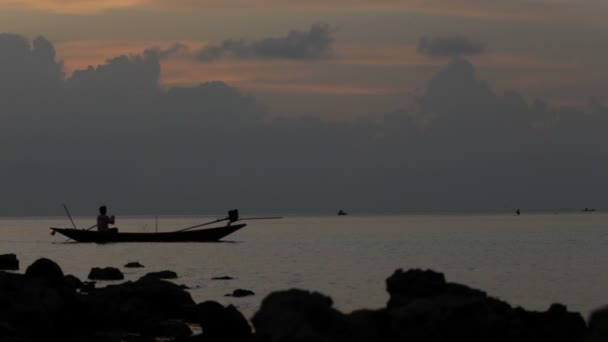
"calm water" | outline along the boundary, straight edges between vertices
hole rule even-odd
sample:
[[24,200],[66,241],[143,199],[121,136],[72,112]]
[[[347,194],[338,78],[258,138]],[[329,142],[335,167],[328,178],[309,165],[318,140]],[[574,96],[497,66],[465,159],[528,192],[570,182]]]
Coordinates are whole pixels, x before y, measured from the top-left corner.
[[[189,285],[195,301],[212,300],[236,304],[248,317],[254,313],[265,295],[273,291],[295,287],[320,291],[333,297],[336,307],[344,311],[383,306],[388,298],[385,289],[385,279],[397,268],[429,268],[444,272],[449,280],[480,288],[513,304],[544,311],[552,302],[561,302],[587,316],[591,310],[608,303],[608,214],[599,213],[580,214],[489,215],[419,215],[397,216],[294,217],[271,221],[251,221],[248,227],[228,237],[228,243],[135,244],[110,244],[104,245],[65,243],[62,236],[50,236],[48,226],[70,226],[66,218],[38,218],[0,219],[0,253],[16,253],[21,262],[22,271],[38,257],[48,257],[58,262],[66,274],[73,274],[84,280],[92,267],[114,266],[124,270],[127,279],[134,280],[148,272],[169,269],[179,273],[177,283]],[[117,218],[117,225],[124,231],[154,231],[154,217]],[[158,230],[170,230],[204,222],[209,218],[160,218]],[[257,296],[239,299],[222,296],[237,288],[245,288],[255,291]],[[123,265],[130,261],[138,261],[145,265],[145,269],[124,269]],[[80,227],[89,227],[94,224],[94,218],[75,218]],[[227,281],[211,281],[212,277],[226,275],[237,279]]]

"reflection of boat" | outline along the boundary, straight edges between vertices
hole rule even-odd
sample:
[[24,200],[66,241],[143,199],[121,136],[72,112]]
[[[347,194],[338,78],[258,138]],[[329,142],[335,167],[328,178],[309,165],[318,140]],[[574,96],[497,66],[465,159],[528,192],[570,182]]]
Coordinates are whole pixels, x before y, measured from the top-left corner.
[[102,232],[90,230],[67,228],[50,228],[50,229],[78,242],[108,243],[109,242],[215,242],[236,231],[246,226],[246,224],[235,224],[222,227],[184,231],[149,233],[125,232]]
[[347,214],[344,210],[340,209],[337,214],[339,216],[346,216]]

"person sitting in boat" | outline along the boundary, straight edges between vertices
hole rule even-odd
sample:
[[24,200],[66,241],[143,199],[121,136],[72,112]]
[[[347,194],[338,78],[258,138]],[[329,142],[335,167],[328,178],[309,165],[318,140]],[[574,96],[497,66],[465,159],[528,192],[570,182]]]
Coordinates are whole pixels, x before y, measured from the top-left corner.
[[99,214],[97,217],[97,228],[99,232],[118,232],[118,228],[109,228],[110,223],[111,224],[115,224],[115,218],[112,214],[112,216],[108,216],[107,213],[107,208],[106,206],[103,206],[99,207]]

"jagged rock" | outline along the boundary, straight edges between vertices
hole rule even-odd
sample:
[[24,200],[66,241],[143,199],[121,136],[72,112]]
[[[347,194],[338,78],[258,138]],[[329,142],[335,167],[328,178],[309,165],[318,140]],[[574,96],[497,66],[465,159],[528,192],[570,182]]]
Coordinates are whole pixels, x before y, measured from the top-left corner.
[[25,276],[29,278],[34,278],[43,279],[48,282],[55,285],[63,285],[64,279],[64,275],[62,269],[54,261],[44,258],[42,258],[37,260],[31,265],[26,269]]
[[90,272],[87,279],[96,280],[123,280],[124,276],[122,272],[118,269],[113,267],[108,267],[102,268],[94,267]]
[[0,272],[0,330],[5,335],[0,335],[0,340],[55,340],[60,336],[81,333],[86,325],[82,317],[83,305],[75,290],[64,283],[63,274],[58,265],[47,259],[39,259],[28,268],[25,275]]
[[130,262],[123,266],[126,268],[143,268],[144,266],[138,262]]
[[78,278],[72,275],[65,275],[64,278],[64,282],[67,287],[74,289],[81,289],[83,286],[83,282]]
[[196,305],[191,320],[201,325],[204,337],[209,337],[210,339],[241,340],[251,337],[252,333],[249,324],[242,314],[232,305],[225,307],[218,303],[213,301],[207,301]]
[[229,276],[222,276],[220,277],[213,277],[212,280],[232,280],[235,279]]
[[579,341],[584,334],[585,324],[580,315],[567,312],[564,306],[554,305],[546,313],[529,312],[519,308],[515,309],[505,302],[488,296],[483,292],[459,284],[447,283],[442,274],[431,271],[412,270],[405,272],[398,270],[387,280],[387,289],[391,296],[387,307],[389,340],[423,341],[489,341]]
[[593,342],[608,341],[608,306],[599,309],[592,312],[589,322],[589,342]]
[[386,280],[386,288],[390,295],[390,299],[387,305],[388,309],[407,305],[410,301],[442,295],[446,295],[482,297],[487,297],[483,291],[475,290],[459,284],[447,283],[443,274],[429,270],[421,270],[417,269],[409,270],[405,272],[400,269],[393,273],[393,275]]
[[341,341],[343,335],[348,329],[343,315],[332,307],[333,303],[331,298],[319,293],[293,289],[291,290],[271,293],[264,299],[258,312],[253,316],[252,321],[258,338],[262,341],[284,342],[291,341]]
[[231,297],[241,297],[252,296],[256,294],[252,291],[244,289],[235,289],[231,294],[227,294],[224,296]]
[[96,324],[107,329],[118,326],[128,329],[133,332],[142,332],[147,329],[149,322],[160,322],[172,319],[183,319],[191,312],[195,305],[190,294],[178,285],[166,281],[150,279],[140,280],[134,282],[130,281],[122,284],[108,286],[91,291],[88,298],[90,313]]
[[19,268],[19,261],[16,256],[15,254],[3,254],[5,255],[0,255],[0,270],[18,270]]
[[139,279],[147,280],[145,279],[154,279],[158,280],[165,279],[175,279],[177,278],[177,274],[175,272],[166,270],[164,271],[156,272],[152,272],[148,273]]

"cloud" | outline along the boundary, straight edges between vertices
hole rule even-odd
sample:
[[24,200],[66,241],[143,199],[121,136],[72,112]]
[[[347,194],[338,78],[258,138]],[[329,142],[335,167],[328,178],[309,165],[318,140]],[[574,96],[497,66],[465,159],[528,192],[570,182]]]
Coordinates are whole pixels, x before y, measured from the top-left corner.
[[485,53],[487,48],[486,43],[476,42],[464,37],[456,36],[446,37],[432,37],[431,38],[425,37],[421,38],[418,43],[418,52],[433,57],[452,57],[470,55],[480,55]]
[[170,57],[171,56],[181,53],[188,50],[188,46],[182,43],[175,43],[169,47],[165,49],[163,49],[156,47],[148,49],[146,49],[146,53],[153,53],[157,55],[159,59],[166,59]]
[[241,59],[283,59],[306,60],[324,59],[330,57],[332,53],[332,45],[334,40],[329,25],[323,24],[318,24],[311,27],[309,31],[305,31],[291,30],[285,37],[267,38],[261,40],[250,42],[243,40],[224,40],[221,44],[208,46],[201,50],[197,55],[198,59],[205,62],[228,58]]
[[221,81],[165,89],[159,86],[160,55],[153,52],[112,58],[99,65],[76,71],[70,78],[61,73],[61,63],[55,60],[53,45],[42,37],[31,42],[17,35],[0,35],[0,72],[13,72],[0,80],[0,154],[3,159],[0,178],[5,179],[0,200],[0,213],[6,215],[61,214],[59,203],[69,201],[75,213],[92,215],[100,203],[107,203],[116,214],[193,214],[222,212],[227,208],[238,207],[246,212],[332,213],[340,206],[355,212],[397,212],[409,209],[462,210],[608,206],[604,191],[608,186],[604,172],[608,167],[608,118],[606,106],[593,101],[591,111],[554,107],[540,100],[530,103],[518,92],[498,93],[477,75],[475,65],[463,58],[454,58],[430,79],[425,89],[415,96],[413,105],[386,114],[382,123],[363,119],[332,123],[316,118],[267,119],[262,103]]
[[5,33],[0,33],[0,76],[0,86],[4,91],[19,92],[22,88],[33,87],[49,87],[54,85],[62,79],[63,75],[62,62],[55,62],[55,50],[53,46],[49,41],[42,37],[35,38],[32,44],[24,38],[18,35]]

